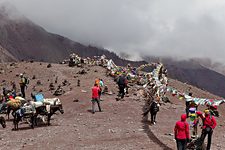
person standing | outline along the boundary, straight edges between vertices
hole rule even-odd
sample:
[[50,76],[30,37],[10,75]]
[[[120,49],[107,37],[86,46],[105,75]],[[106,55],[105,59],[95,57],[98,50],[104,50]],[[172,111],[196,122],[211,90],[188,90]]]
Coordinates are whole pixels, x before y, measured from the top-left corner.
[[157,113],[159,110],[159,108],[160,104],[154,99],[150,106],[151,119],[151,123],[154,124],[156,124],[156,117]]
[[14,97],[15,99],[17,90],[16,87],[16,83],[13,81],[11,81],[11,83],[12,89],[11,89],[13,97]]
[[213,131],[215,128],[217,124],[216,119],[215,120],[214,116],[211,115],[209,110],[207,108],[204,112],[204,114],[202,114],[202,113],[198,111],[196,114],[201,117],[202,121],[203,121],[202,132],[200,139],[201,139],[201,145],[203,144],[205,139],[206,135],[208,135],[207,150],[210,150],[212,138]]
[[94,115],[95,111],[95,103],[97,103],[100,113],[102,111],[100,106],[99,93],[100,90],[98,85],[97,85],[95,82],[94,87],[92,87],[92,112]]
[[129,93],[129,92],[128,89],[129,91],[128,81],[130,77],[127,75],[125,79],[125,89],[127,96]]
[[[186,112],[187,118],[189,118],[189,110],[191,101],[190,103],[190,101],[186,101],[186,110],[185,108]],[[186,93],[187,93],[188,96],[192,97],[191,87],[189,87]]]
[[102,92],[104,88],[104,83],[102,79],[100,79],[99,82],[99,89],[100,87],[99,96],[99,100],[101,100],[101,98]]
[[20,77],[20,84],[19,82],[20,86],[21,92],[23,98],[25,98],[25,90],[26,84],[26,80],[23,74],[21,72]]
[[104,88],[104,84],[103,79],[100,79],[99,84],[99,86],[103,89]]
[[177,146],[177,150],[185,150],[187,145],[187,141],[188,142],[190,138],[189,129],[189,125],[186,121],[187,116],[185,115],[187,114],[182,114],[181,116],[181,120],[176,122],[174,130],[174,135],[176,140]]
[[122,75],[120,75],[117,82],[119,89],[119,98],[120,96],[122,100],[123,99],[125,94],[125,91],[124,90],[126,86],[126,79],[124,74]]
[[5,102],[8,98],[7,94],[8,94],[9,91],[4,87],[3,88],[3,97]]

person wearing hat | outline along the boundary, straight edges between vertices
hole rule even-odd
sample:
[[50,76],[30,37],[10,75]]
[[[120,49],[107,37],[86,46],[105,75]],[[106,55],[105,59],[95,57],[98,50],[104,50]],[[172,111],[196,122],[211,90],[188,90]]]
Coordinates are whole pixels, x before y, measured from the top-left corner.
[[181,120],[176,122],[174,130],[174,134],[177,145],[177,150],[185,150],[187,145],[187,141],[188,142],[190,138],[189,129],[189,125],[187,121],[186,120],[187,117],[186,114],[182,114],[181,116]]
[[205,109],[207,110],[204,110],[204,114],[202,114],[202,113],[198,111],[196,114],[201,117],[202,121],[203,121],[202,132],[200,139],[201,139],[201,144],[200,142],[201,146],[204,142],[206,135],[208,135],[207,150],[210,150],[212,138],[213,131],[215,128],[217,124],[215,117],[211,115],[209,109]]
[[20,83],[19,81],[21,91],[22,97],[25,98],[25,90],[26,84],[26,80],[23,74],[21,72],[20,77]]

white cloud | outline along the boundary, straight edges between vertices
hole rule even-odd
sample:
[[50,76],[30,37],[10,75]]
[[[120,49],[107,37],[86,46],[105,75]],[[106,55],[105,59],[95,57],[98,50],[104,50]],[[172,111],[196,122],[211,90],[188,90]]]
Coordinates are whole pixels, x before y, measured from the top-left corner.
[[[125,52],[131,55],[146,55],[171,56],[186,58],[195,57],[209,57],[213,59],[224,63],[225,51],[224,52],[225,44],[225,1],[219,0],[172,0],[168,1],[164,0],[8,0],[16,6],[19,11],[36,23],[42,26],[50,32],[61,34],[81,43],[88,44],[92,44],[108,48],[117,52]],[[138,56],[132,58],[140,58]]]

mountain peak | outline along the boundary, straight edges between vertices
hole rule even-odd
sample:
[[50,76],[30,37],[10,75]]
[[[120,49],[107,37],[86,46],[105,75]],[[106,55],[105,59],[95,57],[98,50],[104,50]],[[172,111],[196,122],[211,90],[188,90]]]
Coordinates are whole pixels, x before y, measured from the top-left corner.
[[0,20],[20,20],[25,18],[17,9],[14,5],[9,2],[5,1],[1,2],[0,3]]

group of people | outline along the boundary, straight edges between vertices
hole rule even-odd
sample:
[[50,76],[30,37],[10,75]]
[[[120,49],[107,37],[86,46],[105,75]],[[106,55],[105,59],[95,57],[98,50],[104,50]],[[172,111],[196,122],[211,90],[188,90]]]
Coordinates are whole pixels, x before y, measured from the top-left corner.
[[[210,113],[209,109],[205,109],[203,113],[199,111],[196,112],[197,116],[201,118],[202,120],[202,132],[200,137],[200,141],[197,146],[202,146],[204,142],[206,136],[208,135],[207,150],[210,150],[211,146],[212,137],[213,131],[215,128],[217,124],[215,117],[212,115]],[[181,120],[176,122],[175,128],[174,129],[174,133],[175,139],[177,143],[177,149],[180,150],[185,150],[188,142],[190,142],[189,124],[188,123],[186,120],[187,116],[186,114],[182,114],[181,116]]]
[[[187,143],[190,142],[190,129],[189,124],[186,120],[189,116],[189,109],[191,105],[188,101],[186,104],[186,114],[182,114],[181,116],[181,120],[177,122],[174,129],[174,133],[177,144],[177,148],[178,150],[182,150],[186,149]],[[216,121],[215,117],[211,115],[208,109],[202,113],[198,111],[197,112],[197,117],[202,119],[202,131],[200,139],[201,139],[201,143],[202,145],[207,134],[208,136],[207,150],[209,150],[211,146],[211,143],[213,131],[216,126]],[[102,110],[100,104],[100,100],[104,84],[102,80],[98,79],[94,81],[96,82],[92,88],[92,111],[93,115],[96,112],[95,109],[96,102],[97,103],[100,113]],[[126,93],[127,95],[128,93],[128,80],[127,72],[122,72],[122,73],[118,75],[118,77],[116,81],[119,89],[118,99],[116,100],[123,100]],[[151,115],[151,122],[152,124],[156,124],[156,116],[158,111],[159,113],[160,99],[160,94],[159,94],[155,96],[154,97],[149,106],[147,111],[143,113],[144,116],[148,114],[149,111]],[[164,79],[165,77],[165,85],[167,85],[167,80],[166,76],[167,74],[167,70],[163,71],[162,67],[160,71],[159,70],[159,75],[162,75],[158,78],[160,79]],[[150,83],[154,83],[155,82],[151,80],[154,78],[149,75],[148,77],[147,75],[147,81],[148,79]],[[154,84],[146,84],[154,87]],[[192,96],[191,92],[187,95]],[[136,71],[135,73],[131,72],[136,75]],[[128,71],[130,66],[128,66]],[[159,81],[163,83],[161,80]]]
[[13,81],[10,82],[11,86],[11,89],[7,89],[6,87],[3,87],[3,91],[2,96],[3,94],[3,99],[4,101],[8,99],[10,98],[8,97],[14,97],[14,98],[19,95],[20,96],[23,98],[25,98],[26,94],[25,95],[25,91],[29,83],[29,78],[24,76],[25,75],[21,73],[19,76],[20,78],[19,84],[20,86],[20,93],[18,93],[16,83]]

